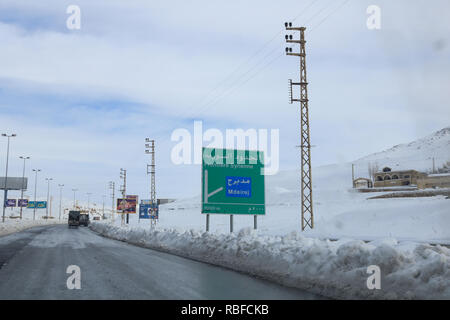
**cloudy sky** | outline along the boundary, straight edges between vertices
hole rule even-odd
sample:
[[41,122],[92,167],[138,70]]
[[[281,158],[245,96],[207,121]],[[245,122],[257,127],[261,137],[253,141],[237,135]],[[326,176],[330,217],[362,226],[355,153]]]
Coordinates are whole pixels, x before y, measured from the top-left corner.
[[[11,140],[10,175],[21,176],[22,164],[17,157],[24,155],[32,158],[27,164],[27,176],[31,176],[31,168],[43,169],[38,180],[38,196],[46,197],[44,177],[52,177],[54,193],[58,183],[65,184],[64,196],[71,199],[71,188],[78,188],[78,198],[87,200],[86,192],[92,192],[94,201],[100,202],[103,194],[108,196],[107,181],[119,182],[119,168],[128,169],[128,194],[148,195],[146,164],[150,160],[144,153],[144,138],[155,138],[157,145],[157,196],[162,197],[179,197],[200,194],[200,167],[195,165],[177,166],[171,162],[170,153],[175,143],[169,139],[176,128],[185,128],[193,132],[193,120],[202,120],[204,128],[280,129],[280,169],[297,168],[299,161],[299,107],[288,103],[287,80],[298,76],[298,60],[284,55],[284,21],[307,27],[307,56],[314,166],[350,161],[397,144],[411,141],[450,125],[450,24],[448,20],[449,0],[415,1],[318,0],[244,1],[53,0],[28,1],[16,0],[0,0],[0,132],[18,134]],[[66,25],[68,5],[78,5],[81,10],[81,30],[69,30]],[[381,30],[369,30],[366,25],[368,5],[381,7]],[[0,140],[0,169],[3,175],[6,157],[6,138]]]

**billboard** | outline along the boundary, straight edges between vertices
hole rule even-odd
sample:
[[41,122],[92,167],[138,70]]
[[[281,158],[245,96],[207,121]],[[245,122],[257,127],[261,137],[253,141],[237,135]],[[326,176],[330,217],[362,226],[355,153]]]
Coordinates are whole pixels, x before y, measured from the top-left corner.
[[122,199],[118,198],[117,201],[117,213],[121,214],[122,212],[126,214],[132,214],[136,213],[137,207],[138,196],[132,195],[126,197],[126,199]]
[[32,208],[43,209],[47,208],[47,201],[28,201],[27,208]]
[[0,190],[5,190],[5,179],[6,181],[6,189],[9,190],[23,190],[27,189],[27,184],[28,178],[16,177],[7,177],[7,179],[4,178],[6,177],[0,177]]
[[18,207],[27,207],[28,205],[28,199],[18,199]]
[[17,202],[16,199],[7,199],[6,202],[5,206],[8,207],[15,207],[17,206]]
[[259,151],[224,149],[203,148],[202,167],[202,213],[213,214],[238,214],[261,215],[265,215],[265,177],[263,174],[264,166],[263,162],[264,158],[263,152]]
[[153,205],[144,201],[143,200],[139,206],[139,218],[142,219],[158,219],[159,217],[159,207],[157,204],[153,204]]

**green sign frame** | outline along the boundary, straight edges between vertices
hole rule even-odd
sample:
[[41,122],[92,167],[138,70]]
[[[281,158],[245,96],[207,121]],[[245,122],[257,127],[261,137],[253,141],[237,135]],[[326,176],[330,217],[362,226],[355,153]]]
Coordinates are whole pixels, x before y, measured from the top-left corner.
[[226,149],[208,148],[202,148],[202,214],[208,214],[253,215],[265,215],[265,187],[264,164],[264,153],[260,151]]

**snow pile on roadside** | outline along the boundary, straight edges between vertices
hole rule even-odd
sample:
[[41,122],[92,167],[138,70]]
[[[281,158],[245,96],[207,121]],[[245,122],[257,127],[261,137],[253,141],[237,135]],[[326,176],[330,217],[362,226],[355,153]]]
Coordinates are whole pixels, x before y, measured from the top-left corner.
[[[243,229],[237,234],[204,233],[192,230],[182,232],[172,229],[156,229],[152,230],[135,227],[121,227],[99,222],[92,222],[90,228],[104,236],[134,244],[225,267],[270,280],[287,286],[300,288],[310,292],[333,298],[355,299],[450,299],[450,248],[407,242],[400,243],[393,239],[367,243],[357,240],[340,240],[335,242],[304,237],[297,232],[293,232],[285,236],[263,236],[250,229]],[[381,270],[381,290],[368,290],[367,285],[367,268],[371,265],[378,265]]]
[[[3,236],[17,232],[30,228],[37,226],[55,224],[62,223],[58,220],[53,219],[49,220],[28,220],[24,219],[22,220],[16,219],[14,220],[7,220],[3,223],[0,222],[0,236]],[[63,222],[66,223],[66,221]]]

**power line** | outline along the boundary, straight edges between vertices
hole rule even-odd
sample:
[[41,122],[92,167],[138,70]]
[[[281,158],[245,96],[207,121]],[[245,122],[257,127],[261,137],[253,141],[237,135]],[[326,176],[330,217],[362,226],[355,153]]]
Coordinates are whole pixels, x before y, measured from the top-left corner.
[[[239,64],[224,80],[220,81],[218,85],[214,87],[214,89],[207,93],[200,101],[201,102],[205,100],[209,96],[229,80],[233,78],[236,72],[240,70],[251,61],[255,57],[260,53],[284,31],[281,28],[273,37],[253,53],[250,57],[246,59],[244,63]],[[253,69],[259,64],[265,60],[268,55],[267,55],[262,58],[262,60],[257,62],[256,65],[252,66],[249,70],[245,71],[234,80],[231,84],[232,85],[244,77]],[[314,0],[308,4],[292,21],[294,21],[305,14],[309,8],[320,0]],[[182,118],[192,116],[194,113],[195,108],[191,107],[186,109],[192,112],[183,113],[178,117]],[[206,106],[217,98],[217,95],[211,99],[210,99],[208,103],[197,103],[196,105],[200,104],[200,108]],[[269,53],[270,56],[276,48]],[[223,95],[223,92],[218,94]]]
[[322,24],[332,15],[339,10],[351,0],[346,0],[343,2],[337,7],[332,11],[318,24],[311,29],[311,32],[315,29],[319,27]]
[[[217,103],[225,97],[234,92],[236,89],[241,87],[257,76],[258,74],[279,59],[283,54],[280,54],[259,69],[249,78],[240,83],[236,84],[223,93],[215,99],[211,100],[209,104],[206,105],[201,109],[197,111],[204,111],[210,107],[217,105]],[[336,8],[321,20],[319,24],[316,25],[311,28],[311,32],[316,29],[323,23],[333,14],[350,0],[345,0]],[[328,6],[324,6],[311,17],[308,21],[312,21],[315,17],[321,14]],[[261,61],[251,69],[244,73],[238,80],[243,77],[244,77],[258,65]],[[275,48],[268,54],[270,55],[279,48]]]
[[[279,50],[278,47],[273,49],[254,65],[248,69],[232,82],[230,87],[226,89],[195,110],[192,108],[188,108],[189,113],[180,114],[179,118],[183,118],[187,116],[192,116],[196,113],[205,111],[216,105],[224,98],[228,96],[247,83],[276,61],[283,55],[282,53],[276,56],[254,72],[251,76],[246,79],[243,79],[277,50]],[[223,80],[219,84],[225,83],[228,79],[232,78],[233,73],[243,65],[247,64],[250,60],[264,50],[283,30],[278,32],[243,63]],[[321,25],[332,15],[350,1],[346,0],[327,15],[317,24],[312,27],[310,33]],[[300,14],[295,17],[292,21],[294,21],[303,15],[311,7],[319,1],[318,0],[311,1]],[[323,12],[328,7],[328,3],[320,9],[307,20],[309,22],[313,20]],[[213,91],[214,91],[221,85],[218,85]],[[210,95],[211,92],[204,97]]]

